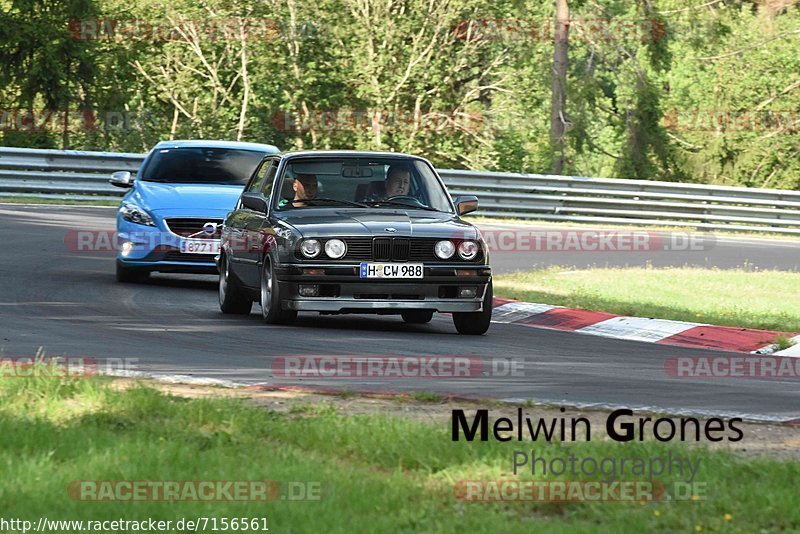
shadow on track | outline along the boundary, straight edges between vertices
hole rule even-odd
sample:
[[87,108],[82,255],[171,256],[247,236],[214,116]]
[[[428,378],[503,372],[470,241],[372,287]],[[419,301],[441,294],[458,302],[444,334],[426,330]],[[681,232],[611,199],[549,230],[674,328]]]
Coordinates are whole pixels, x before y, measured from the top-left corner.
[[214,291],[218,291],[218,280],[216,276],[212,275],[182,275],[178,277],[160,273],[154,273],[145,280],[140,282],[128,284],[119,284],[128,287],[144,286],[167,287],[195,289]]

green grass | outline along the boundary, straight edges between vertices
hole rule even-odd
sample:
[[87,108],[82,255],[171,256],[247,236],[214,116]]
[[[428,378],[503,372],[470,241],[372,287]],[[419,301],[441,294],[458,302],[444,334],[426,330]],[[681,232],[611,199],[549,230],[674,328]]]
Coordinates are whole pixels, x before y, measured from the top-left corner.
[[785,336],[778,336],[772,341],[775,345],[775,350],[778,351],[787,349],[795,345],[796,343],[794,340]]
[[519,300],[608,312],[622,315],[639,316],[789,332],[800,332],[800,299],[792,297],[800,286],[800,273],[773,271],[728,270],[693,268],[596,268],[581,270],[555,267],[542,270],[498,275],[494,276],[494,295]]
[[418,402],[437,403],[441,402],[444,400],[442,396],[434,392],[426,391],[414,391],[408,395],[410,399]]
[[[0,380],[0,492],[6,517],[89,520],[144,519],[176,520],[182,517],[266,517],[272,532],[492,532],[597,532],[692,531],[699,526],[706,531],[795,531],[800,528],[800,510],[796,502],[800,464],[766,459],[743,460],[728,453],[657,443],[620,444],[606,441],[567,444],[551,443],[451,442],[447,424],[435,426],[387,416],[346,416],[329,409],[304,409],[292,414],[278,414],[238,399],[178,399],[141,386],[123,391],[108,386],[108,380],[34,380],[7,378]],[[529,450],[533,444],[540,455],[612,456],[619,457],[678,454],[702,460],[698,480],[708,485],[705,500],[655,503],[473,503],[456,500],[453,488],[458,480],[511,479],[510,457],[514,449]],[[323,499],[304,501],[190,503],[186,502],[80,502],[67,497],[68,484],[82,480],[260,480],[321,482]]]

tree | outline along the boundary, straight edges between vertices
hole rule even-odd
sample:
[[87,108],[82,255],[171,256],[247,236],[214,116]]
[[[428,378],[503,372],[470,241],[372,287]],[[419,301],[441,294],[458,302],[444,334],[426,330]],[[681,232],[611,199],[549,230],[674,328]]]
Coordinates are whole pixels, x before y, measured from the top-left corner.
[[553,174],[559,175],[564,172],[565,154],[565,135],[567,124],[566,114],[567,84],[570,14],[568,0],[556,0],[556,11],[552,75],[552,81],[550,142],[553,160],[551,169]]
[[[68,117],[71,110],[87,109],[91,107],[95,69],[91,58],[92,44],[78,39],[70,32],[70,21],[94,17],[98,10],[95,0],[12,0],[9,11],[0,12],[0,62],[4,67],[0,72],[0,81],[3,85],[13,87],[14,99],[19,108],[32,112],[62,112]],[[65,120],[62,133],[62,148],[69,148],[69,120]]]

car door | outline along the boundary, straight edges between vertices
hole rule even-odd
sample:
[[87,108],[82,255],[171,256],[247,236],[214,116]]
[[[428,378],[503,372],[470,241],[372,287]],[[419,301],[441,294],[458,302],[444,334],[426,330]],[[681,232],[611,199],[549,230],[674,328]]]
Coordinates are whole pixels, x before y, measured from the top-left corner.
[[[242,218],[242,234],[243,242],[237,252],[240,274],[239,278],[243,284],[252,288],[260,287],[260,267],[261,253],[264,249],[264,236],[261,231],[267,217],[265,213],[241,206]],[[257,178],[253,183],[250,192],[260,194],[267,204],[269,202],[272,183],[277,171],[279,158],[267,158],[258,170],[259,174]]]
[[[246,230],[247,220],[251,215],[251,211],[244,206],[240,197],[234,210],[227,216],[223,233],[223,246],[230,262],[230,269],[237,279],[244,283],[247,275],[246,262]],[[254,172],[243,193],[251,192],[259,190],[265,178],[271,162],[270,158],[264,158]]]

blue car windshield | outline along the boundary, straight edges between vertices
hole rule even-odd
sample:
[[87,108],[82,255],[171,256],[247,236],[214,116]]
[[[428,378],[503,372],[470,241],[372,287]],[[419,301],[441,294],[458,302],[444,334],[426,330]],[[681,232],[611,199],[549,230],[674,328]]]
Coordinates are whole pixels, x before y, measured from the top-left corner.
[[187,183],[237,185],[245,185],[263,157],[265,153],[249,150],[222,148],[171,148],[157,150],[151,157],[141,176],[142,181],[172,183]]

